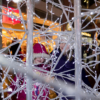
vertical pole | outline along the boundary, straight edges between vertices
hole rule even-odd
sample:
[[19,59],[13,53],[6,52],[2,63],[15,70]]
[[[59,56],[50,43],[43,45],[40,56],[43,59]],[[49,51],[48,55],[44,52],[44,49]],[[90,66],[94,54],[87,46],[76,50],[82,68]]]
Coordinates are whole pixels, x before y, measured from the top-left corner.
[[[33,1],[34,0],[27,0],[27,25],[28,31],[27,35],[28,33],[27,38],[27,47],[26,60],[26,66],[27,68],[31,68],[32,64],[32,60],[33,56],[32,58],[33,54],[33,12],[32,14],[33,10],[33,4],[34,6]],[[32,80],[27,74],[26,85],[27,99],[28,100],[32,100]]]
[[75,100],[76,99],[77,100],[81,100],[81,98],[78,94],[79,91],[80,93],[81,87],[81,70],[82,72],[81,67],[81,0],[74,0],[74,15],[75,19],[76,19],[74,23],[75,25],[75,88],[77,92]]
[[[0,49],[2,49],[2,37],[0,35]],[[2,28],[2,15],[1,13],[0,18],[0,25]],[[0,0],[0,4],[2,7],[2,0]],[[2,14],[2,9],[1,8],[0,11]],[[0,29],[1,34],[2,33],[2,29]]]
[[[0,49],[2,49],[2,36],[0,36]],[[2,15],[1,13],[0,18],[0,27],[2,27]],[[2,81],[0,77],[0,91],[2,91]],[[0,93],[0,100],[2,100],[2,96],[1,98],[2,93]],[[0,4],[2,7],[2,0],[0,0]],[[0,11],[2,14],[2,9],[1,8]],[[0,29],[1,34],[2,33],[2,29]],[[2,73],[2,70],[0,70],[0,73]],[[2,77],[2,76],[1,75],[1,77]]]

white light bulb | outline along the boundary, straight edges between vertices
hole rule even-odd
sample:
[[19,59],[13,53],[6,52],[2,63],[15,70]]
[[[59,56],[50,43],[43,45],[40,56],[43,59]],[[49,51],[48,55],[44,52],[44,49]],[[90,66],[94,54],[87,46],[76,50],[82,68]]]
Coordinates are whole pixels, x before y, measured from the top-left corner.
[[92,12],[89,14],[93,15],[95,13]]
[[12,92],[12,89],[10,88],[7,89],[9,90],[7,91]]
[[13,2],[18,3],[22,1],[23,0],[13,0]]
[[83,13],[80,14],[83,15]]

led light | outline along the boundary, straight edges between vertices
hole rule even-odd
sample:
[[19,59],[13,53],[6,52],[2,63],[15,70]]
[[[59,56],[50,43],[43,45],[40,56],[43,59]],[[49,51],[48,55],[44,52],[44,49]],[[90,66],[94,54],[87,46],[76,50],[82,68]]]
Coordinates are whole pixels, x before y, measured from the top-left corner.
[[81,13],[82,16],[84,13]]
[[89,14],[93,15],[95,13],[92,12]]
[[12,92],[12,89],[10,88],[7,89],[9,90],[7,91]]
[[74,17],[72,17],[72,20],[74,20]]
[[13,0],[13,2],[18,3],[22,1],[23,0]]
[[21,27],[23,28],[25,26],[22,25]]

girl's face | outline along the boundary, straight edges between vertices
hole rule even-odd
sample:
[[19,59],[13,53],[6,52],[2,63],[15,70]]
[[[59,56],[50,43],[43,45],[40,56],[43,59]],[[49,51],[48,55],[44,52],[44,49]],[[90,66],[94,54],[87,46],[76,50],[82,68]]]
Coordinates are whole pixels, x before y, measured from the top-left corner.
[[40,64],[44,62],[46,60],[44,58],[38,57],[34,59],[34,64]]
[[[60,43],[60,50],[62,51],[64,48],[66,44],[67,43]],[[68,49],[69,51],[70,45],[67,45],[67,46],[64,52],[66,52]]]

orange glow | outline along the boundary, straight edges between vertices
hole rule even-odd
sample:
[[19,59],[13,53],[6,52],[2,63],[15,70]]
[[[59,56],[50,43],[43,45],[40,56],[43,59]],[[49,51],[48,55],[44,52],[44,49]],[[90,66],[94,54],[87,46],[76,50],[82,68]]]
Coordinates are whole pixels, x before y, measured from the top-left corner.
[[[26,32],[21,32],[9,30],[9,33],[7,33],[7,31],[3,29],[2,32],[3,35],[2,38],[3,47],[6,47],[8,42],[12,43],[13,38],[16,37],[19,39],[22,39],[25,33]],[[56,23],[53,22],[48,20],[46,21],[45,22],[45,23],[44,23],[44,21],[45,20],[43,19],[39,19],[41,18],[34,17],[33,20],[34,23],[38,23],[42,25],[43,24],[47,26],[50,26],[50,30],[48,30],[48,32],[57,31],[55,32],[60,31],[61,31],[61,28],[58,26],[56,26],[60,24]],[[46,46],[47,50],[49,50],[51,52],[53,50],[53,46],[56,44],[54,42],[53,44],[51,40],[45,41],[40,41],[42,40],[41,39],[40,35],[37,36],[37,37],[33,39],[33,43],[35,43],[40,42]],[[3,26],[7,28],[19,29],[24,30],[24,26],[23,25],[19,23],[20,24],[17,24],[13,25],[15,24],[11,25],[13,24],[3,23]],[[23,40],[22,47],[20,48],[22,48],[27,45],[26,39],[24,42]],[[24,20],[27,20],[27,14],[26,16],[23,12],[22,15]],[[38,31],[36,29],[34,33],[33,31],[33,35],[40,34],[36,32]],[[58,37],[55,35],[51,37],[53,38],[51,39],[55,39]],[[14,13],[13,12],[14,15],[19,16],[18,14]],[[46,42],[50,43],[49,44],[48,46]],[[25,40],[27,37],[28,36],[25,36]],[[26,27],[27,29],[27,24]],[[45,40],[45,35],[44,38]],[[5,38],[8,37],[10,38]],[[42,38],[43,40],[43,37]]]

